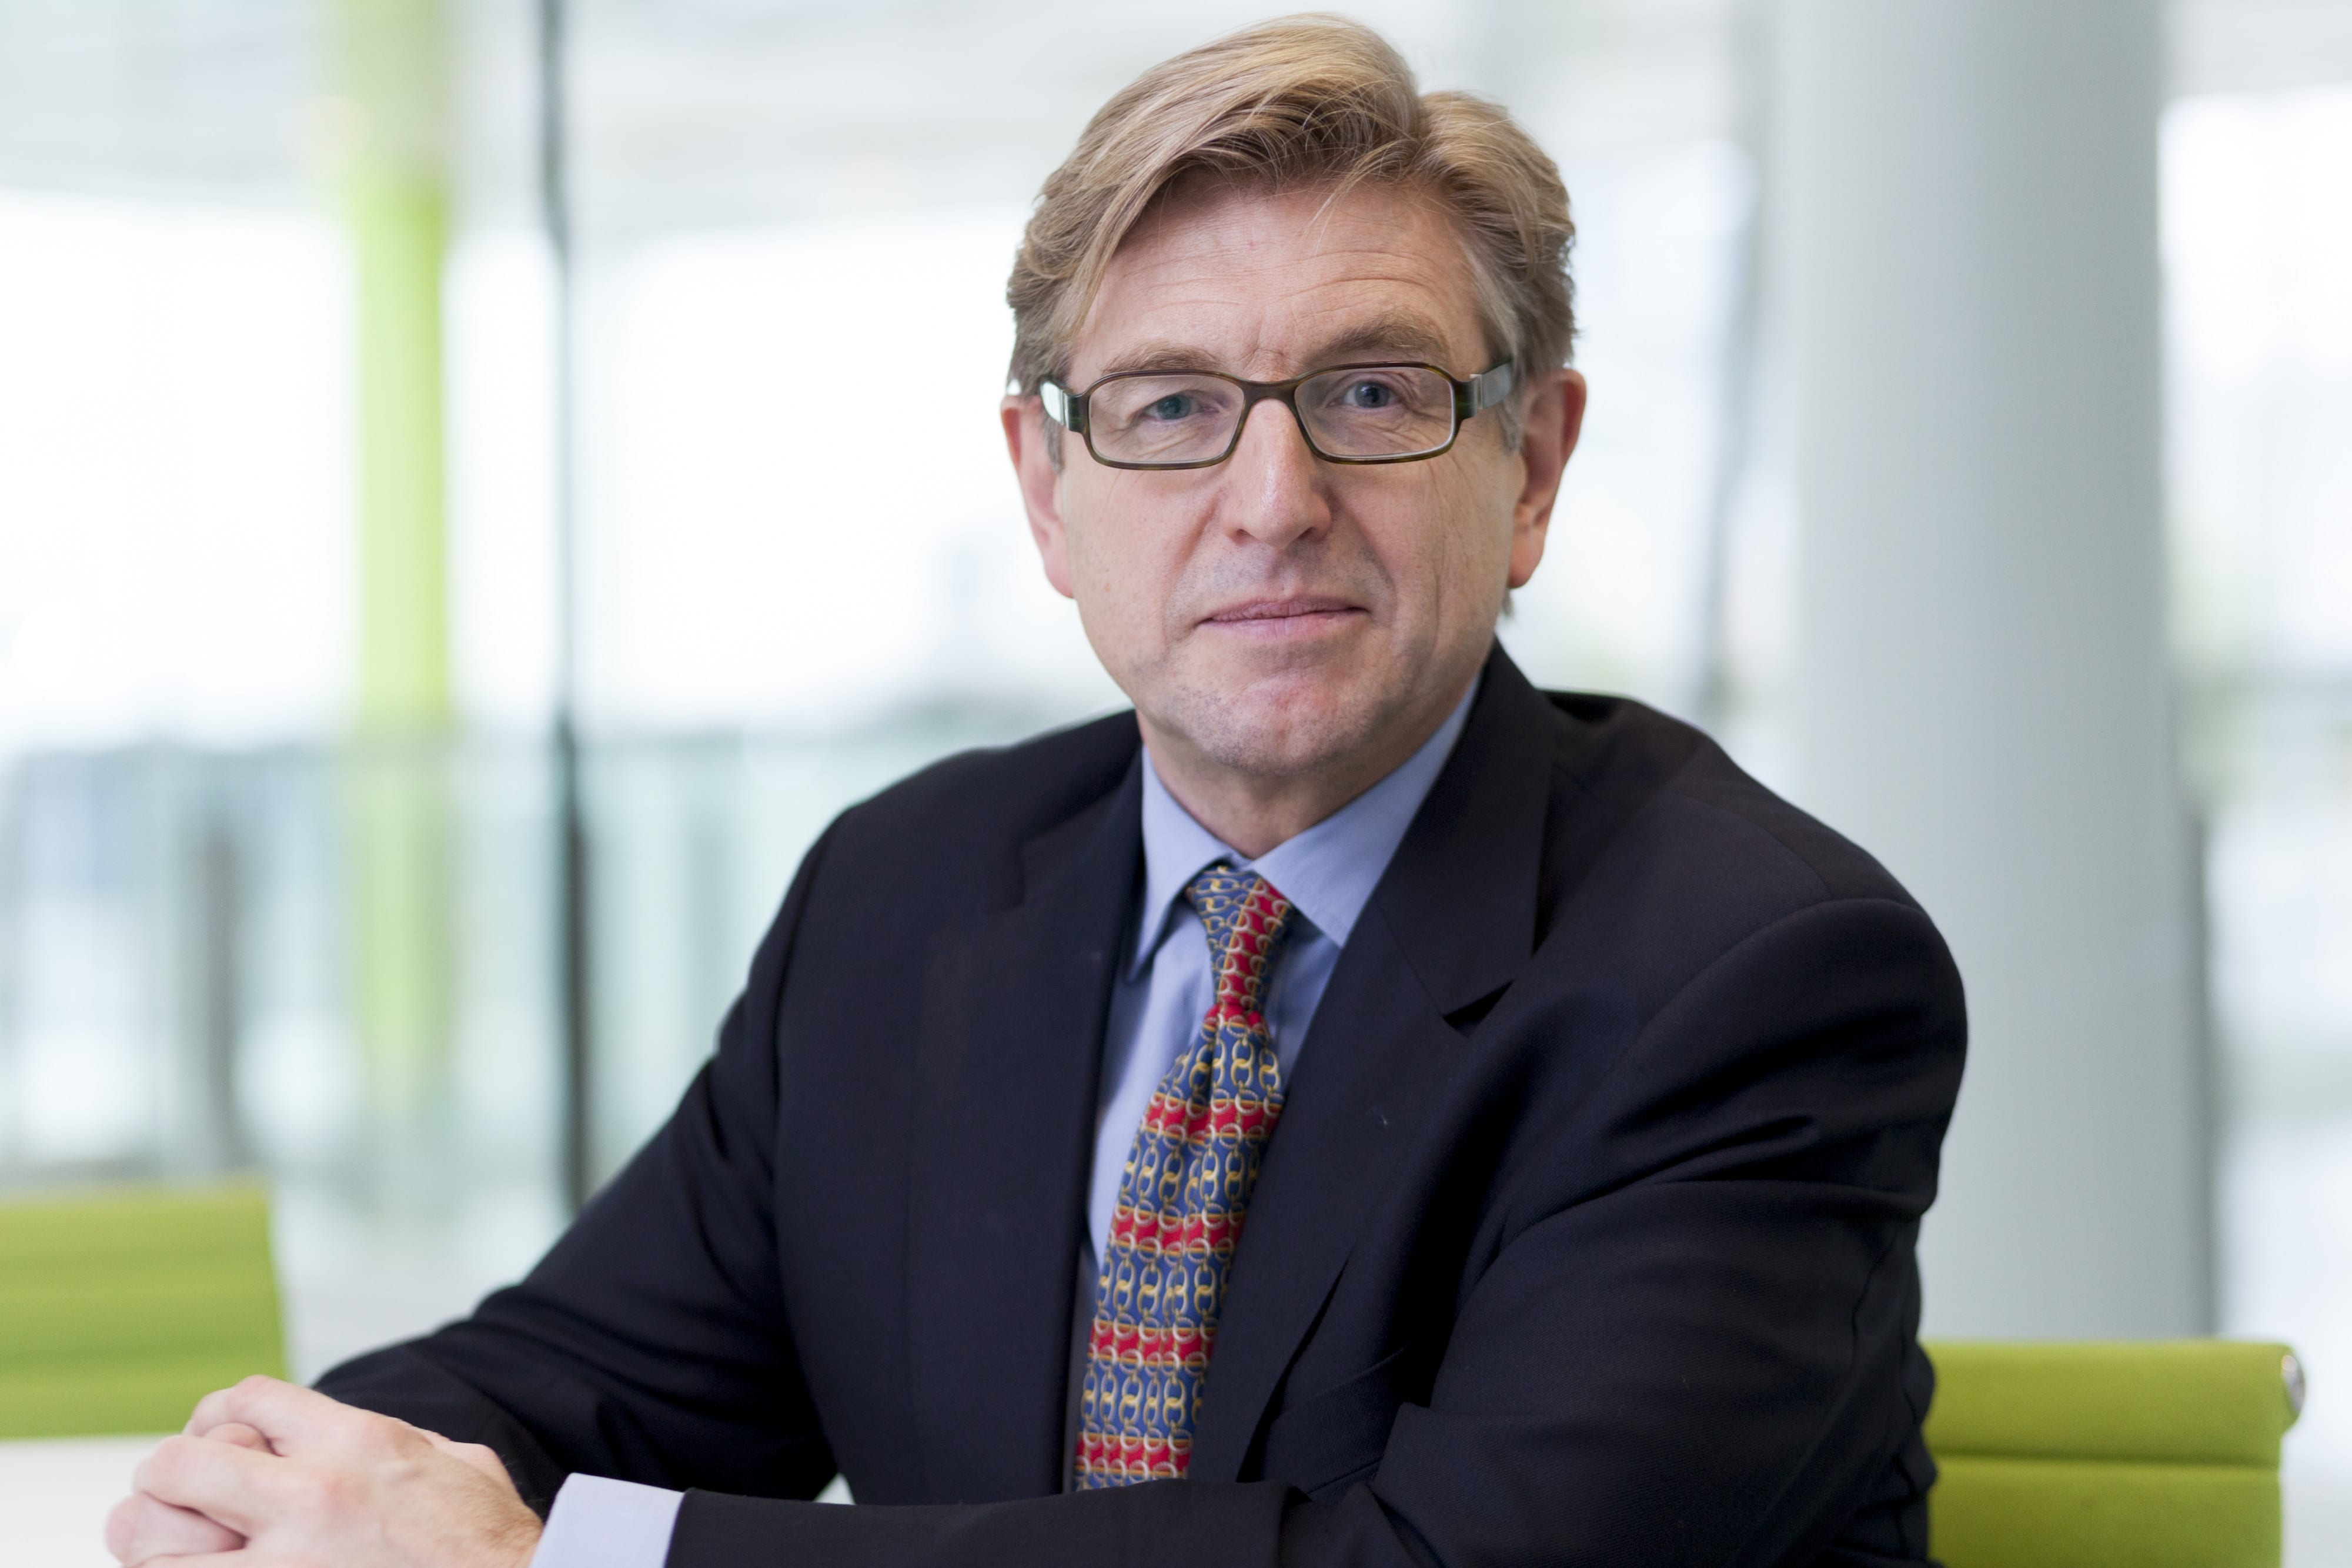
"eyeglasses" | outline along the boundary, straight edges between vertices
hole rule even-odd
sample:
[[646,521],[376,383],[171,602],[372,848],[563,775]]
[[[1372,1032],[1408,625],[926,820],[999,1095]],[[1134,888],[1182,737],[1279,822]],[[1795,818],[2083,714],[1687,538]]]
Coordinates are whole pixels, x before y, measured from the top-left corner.
[[1045,413],[1084,440],[1096,462],[1124,469],[1183,469],[1215,465],[1232,457],[1251,409],[1269,399],[1289,407],[1311,452],[1328,463],[1364,465],[1414,461],[1439,456],[1452,446],[1463,422],[1509,395],[1513,369],[1507,361],[1466,381],[1426,364],[1354,364],[1333,367],[1279,382],[1251,382],[1213,371],[1118,371],[1077,392],[1048,380],[1038,386]]

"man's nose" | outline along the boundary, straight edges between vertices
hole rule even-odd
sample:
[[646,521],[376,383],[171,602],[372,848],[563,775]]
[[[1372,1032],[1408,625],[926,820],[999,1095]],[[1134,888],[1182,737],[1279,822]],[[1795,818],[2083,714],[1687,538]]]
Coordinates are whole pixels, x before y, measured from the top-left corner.
[[1327,528],[1330,518],[1327,488],[1329,467],[1314,455],[1291,409],[1269,398],[1251,409],[1235,449],[1226,465],[1223,513],[1227,529],[1278,548]]

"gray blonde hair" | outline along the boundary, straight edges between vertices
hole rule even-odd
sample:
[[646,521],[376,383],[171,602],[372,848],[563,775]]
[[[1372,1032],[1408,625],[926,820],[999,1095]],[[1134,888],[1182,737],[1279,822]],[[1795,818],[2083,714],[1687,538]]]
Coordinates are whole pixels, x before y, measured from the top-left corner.
[[1502,107],[1464,92],[1423,93],[1403,57],[1375,31],[1341,16],[1304,15],[1257,24],[1155,65],[1107,102],[1088,123],[1069,157],[1045,181],[1018,250],[1006,292],[1016,327],[1009,378],[1027,395],[1044,380],[1066,377],[1073,341],[1117,248],[1171,184],[1196,174],[1276,190],[1328,189],[1336,196],[1365,182],[1404,187],[1426,195],[1455,222],[1465,243],[1489,351],[1509,359],[1521,389],[1568,361],[1575,330],[1568,257],[1575,235],[1566,190],[1554,163]]

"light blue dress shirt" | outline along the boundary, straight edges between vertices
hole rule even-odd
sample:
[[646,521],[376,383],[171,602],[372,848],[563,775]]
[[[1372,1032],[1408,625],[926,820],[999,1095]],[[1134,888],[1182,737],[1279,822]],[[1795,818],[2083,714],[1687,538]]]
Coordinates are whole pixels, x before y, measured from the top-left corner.
[[[1095,1256],[1105,1247],[1128,1155],[1152,1092],[1179,1053],[1192,1046],[1214,996],[1213,971],[1204,927],[1182,894],[1195,874],[1219,861],[1261,875],[1294,904],[1291,925],[1276,957],[1264,1009],[1285,1084],[1294,1079],[1302,1044],[1342,948],[1462,731],[1477,689],[1475,681],[1444,723],[1404,763],[1339,811],[1251,862],[1220,841],[1175,801],[1148,758],[1143,771],[1141,819],[1145,874],[1136,945],[1120,969],[1110,1004],[1089,1188],[1088,1220]],[[561,1489],[530,1568],[663,1568],[682,1492],[574,1473]]]
[[562,1483],[530,1568],[664,1568],[683,1492],[612,1479],[574,1473]]
[[1199,872],[1221,861],[1262,876],[1295,906],[1286,935],[1276,951],[1263,1009],[1286,1086],[1297,1072],[1300,1047],[1344,946],[1417,810],[1457,741],[1476,689],[1475,682],[1443,724],[1404,763],[1335,814],[1251,861],[1215,837],[1175,800],[1149,760],[1144,768],[1141,818],[1146,875],[1135,947],[1119,975],[1109,1009],[1087,1214],[1096,1257],[1104,1251],[1128,1155],[1150,1098],[1175,1058],[1194,1044],[1215,992],[1208,935],[1183,892]]

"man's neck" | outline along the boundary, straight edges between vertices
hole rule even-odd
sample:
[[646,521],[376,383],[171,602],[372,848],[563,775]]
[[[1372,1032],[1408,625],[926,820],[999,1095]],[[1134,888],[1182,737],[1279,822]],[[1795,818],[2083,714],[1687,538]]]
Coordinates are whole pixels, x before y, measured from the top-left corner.
[[1150,762],[1171,797],[1208,831],[1251,861],[1336,813],[1394,771],[1442,727],[1467,689],[1467,683],[1439,706],[1387,727],[1375,741],[1314,770],[1292,774],[1251,773],[1223,766],[1183,739],[1139,716]]

